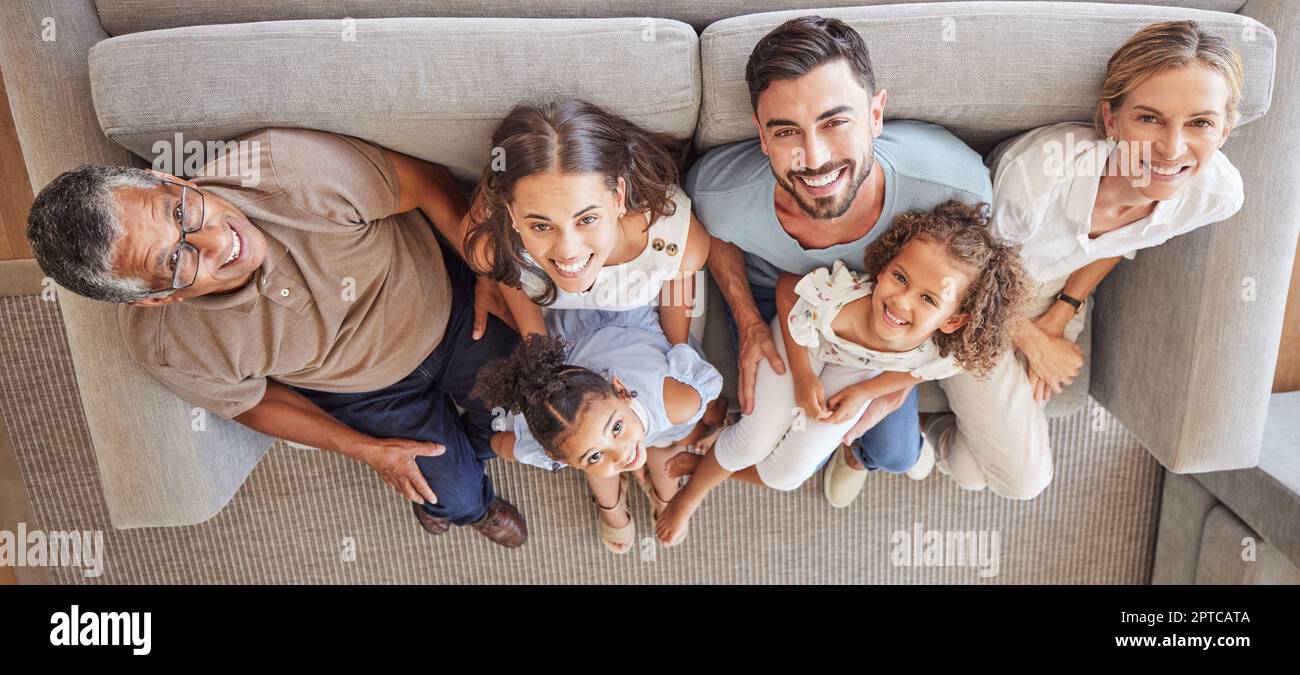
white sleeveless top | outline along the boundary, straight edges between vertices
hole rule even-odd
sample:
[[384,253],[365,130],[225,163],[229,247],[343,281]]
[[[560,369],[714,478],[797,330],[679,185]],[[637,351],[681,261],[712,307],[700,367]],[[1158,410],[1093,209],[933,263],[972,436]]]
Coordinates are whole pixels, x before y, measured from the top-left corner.
[[[602,267],[593,286],[585,292],[573,293],[557,288],[556,300],[549,309],[596,309],[610,311],[627,311],[651,305],[658,306],[660,292],[664,284],[678,273],[686,246],[691,217],[691,200],[680,187],[674,186],[673,200],[677,210],[670,216],[663,217],[649,226],[646,247],[636,258],[625,263]],[[544,282],[537,274],[524,270],[520,279],[523,291],[531,297],[541,296],[546,288]],[[522,257],[536,264],[525,250]]]

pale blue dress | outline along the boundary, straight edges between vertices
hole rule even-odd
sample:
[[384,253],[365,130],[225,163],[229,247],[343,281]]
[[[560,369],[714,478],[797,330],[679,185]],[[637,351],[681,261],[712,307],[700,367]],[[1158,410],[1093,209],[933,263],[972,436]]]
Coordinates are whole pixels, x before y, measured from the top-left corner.
[[[633,407],[646,425],[645,447],[665,446],[686,436],[701,418],[708,404],[720,395],[723,380],[716,369],[703,358],[697,347],[687,344],[671,345],[662,331],[657,307],[646,306],[628,311],[578,310],[553,310],[546,313],[545,319],[549,335],[565,337],[567,345],[566,363],[582,366],[607,377],[616,376],[629,389],[636,392]],[[505,417],[505,429],[514,431],[516,438],[514,453],[518,461],[549,470],[556,470],[566,465],[548,457],[530,433],[523,415],[519,414]],[[663,379],[670,377],[695,389],[702,402],[687,422],[675,425],[668,420],[663,403]]]

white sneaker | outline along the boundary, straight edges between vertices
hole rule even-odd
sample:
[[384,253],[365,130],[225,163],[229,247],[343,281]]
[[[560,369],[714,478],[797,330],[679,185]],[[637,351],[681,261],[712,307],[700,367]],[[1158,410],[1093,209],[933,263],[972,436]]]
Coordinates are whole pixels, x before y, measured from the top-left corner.
[[840,445],[835,450],[823,473],[824,494],[831,506],[837,508],[844,508],[850,505],[861,492],[869,472],[865,469],[855,469],[849,466],[844,457],[846,446]]
[[915,481],[920,481],[925,479],[931,472],[935,466],[936,461],[934,448],[926,434],[922,434],[922,445],[920,455],[914,466],[905,472],[908,477]]
[[948,413],[932,414],[925,425],[921,428],[923,443],[921,456],[915,466],[906,473],[915,480],[923,480],[936,467],[945,476],[949,475],[946,465],[946,457],[941,457],[937,451],[939,438],[944,430],[951,424],[955,422],[955,415]]

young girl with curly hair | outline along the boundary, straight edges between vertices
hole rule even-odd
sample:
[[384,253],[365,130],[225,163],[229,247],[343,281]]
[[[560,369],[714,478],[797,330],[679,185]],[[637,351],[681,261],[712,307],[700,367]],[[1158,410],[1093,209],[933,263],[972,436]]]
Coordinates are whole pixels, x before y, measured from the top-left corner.
[[670,462],[670,474],[693,472],[692,480],[678,493],[657,520],[658,539],[673,546],[707,493],[728,476],[782,490],[796,489],[835,450],[871,400],[925,380],[946,378],[964,369],[978,377],[988,370],[1011,343],[1031,291],[1016,248],[1003,243],[990,233],[986,205],[970,206],[955,200],[943,203],[930,212],[912,211],[898,216],[890,229],[866,250],[863,275],[855,274],[840,261],[802,277],[784,274],[777,283],[778,315],[772,327],[781,356],[791,365],[787,375],[778,375],[766,364],[761,365],[755,390],[763,392],[751,414],[721,431],[702,460],[682,454]]

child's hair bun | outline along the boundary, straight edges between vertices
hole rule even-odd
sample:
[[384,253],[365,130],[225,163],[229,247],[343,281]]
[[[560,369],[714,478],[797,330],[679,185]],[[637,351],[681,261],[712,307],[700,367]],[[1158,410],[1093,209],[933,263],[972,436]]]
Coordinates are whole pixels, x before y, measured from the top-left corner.
[[519,412],[529,405],[544,401],[563,387],[563,382],[555,375],[564,365],[566,347],[564,338],[530,334],[507,356],[496,359],[485,366],[479,371],[473,395],[481,399],[490,407],[502,407],[514,412]]

